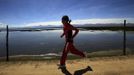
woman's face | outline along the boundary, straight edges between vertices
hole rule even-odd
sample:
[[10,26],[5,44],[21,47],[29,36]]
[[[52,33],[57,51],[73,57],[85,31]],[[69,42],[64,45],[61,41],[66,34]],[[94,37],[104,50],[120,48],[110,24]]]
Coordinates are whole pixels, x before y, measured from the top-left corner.
[[62,24],[66,24],[67,22],[68,21],[62,20]]

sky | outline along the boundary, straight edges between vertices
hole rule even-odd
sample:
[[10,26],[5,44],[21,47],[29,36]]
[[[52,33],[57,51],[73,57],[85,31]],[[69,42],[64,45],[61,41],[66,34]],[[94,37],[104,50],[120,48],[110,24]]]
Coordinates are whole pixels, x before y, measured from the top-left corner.
[[97,23],[102,22],[106,23],[117,22],[122,22],[123,19],[127,19],[130,22],[134,22],[134,0],[0,0],[0,25],[5,24],[16,26],[20,26],[37,25],[46,25],[51,24],[56,25],[60,24],[61,17],[64,15],[68,15],[73,21],[72,23]]

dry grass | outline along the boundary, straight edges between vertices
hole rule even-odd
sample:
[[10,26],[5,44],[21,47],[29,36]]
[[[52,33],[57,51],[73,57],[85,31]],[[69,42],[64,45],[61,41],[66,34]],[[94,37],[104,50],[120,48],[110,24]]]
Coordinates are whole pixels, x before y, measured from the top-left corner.
[[[83,75],[134,75],[134,55],[129,55],[131,56],[121,56],[105,57],[101,57],[85,59],[69,60],[67,60],[67,68],[71,73],[75,73],[73,72],[80,69],[86,68],[87,65],[90,65],[93,69],[95,71],[91,72],[88,72]],[[63,75],[63,73],[61,71],[57,69],[57,65],[55,65],[59,62],[57,61],[14,61],[10,62],[0,62],[0,75]]]

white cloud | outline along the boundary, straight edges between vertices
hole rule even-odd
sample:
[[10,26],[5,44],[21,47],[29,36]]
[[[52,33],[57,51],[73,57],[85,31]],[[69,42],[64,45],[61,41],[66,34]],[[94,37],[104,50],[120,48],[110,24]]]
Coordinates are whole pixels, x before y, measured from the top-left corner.
[[3,23],[0,23],[0,25],[3,25]]
[[8,24],[1,23],[0,22],[0,27],[4,27]]
[[104,23],[104,24],[107,23],[123,23],[124,20],[126,20],[130,23],[134,23],[134,18],[113,18],[109,19],[89,19],[79,20],[75,20],[71,23],[74,24],[91,24]]
[[[74,20],[70,23],[73,24],[91,24],[104,23],[123,23],[124,20],[127,20],[128,23],[134,23],[134,18],[110,18],[112,19],[108,18],[110,19],[86,19],[78,20]],[[51,21],[49,22],[37,22],[33,23],[25,24],[25,26],[32,26],[45,25],[43,26],[47,25],[51,25],[55,26],[62,25],[61,21]]]
[[47,25],[55,25],[53,26],[61,25],[61,22],[59,21],[51,21],[49,22],[38,22],[26,24],[25,26],[33,26],[44,25],[44,26]]

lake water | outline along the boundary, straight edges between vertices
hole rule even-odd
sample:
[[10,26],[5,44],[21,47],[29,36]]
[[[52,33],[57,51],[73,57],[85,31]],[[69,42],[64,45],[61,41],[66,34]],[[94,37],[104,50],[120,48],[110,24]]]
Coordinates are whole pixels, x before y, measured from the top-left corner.
[[[62,35],[62,30],[51,30],[47,31],[37,31],[29,32],[25,31],[25,32],[18,31],[10,32],[9,35],[9,54],[12,55],[23,55],[32,54],[36,55],[41,54],[52,53],[56,52],[57,53],[61,52],[64,46],[64,38],[60,38],[61,33]],[[82,51],[90,52],[106,50],[121,50],[123,47],[123,32],[119,31],[90,31],[86,30],[88,31],[80,31],[79,33],[74,40],[75,47]],[[6,32],[2,31],[4,32],[0,32],[0,56],[5,56],[6,54],[6,48],[5,46],[6,40],[5,38]],[[127,31],[127,49],[134,50],[134,33],[133,31],[129,31],[128,33]]]

